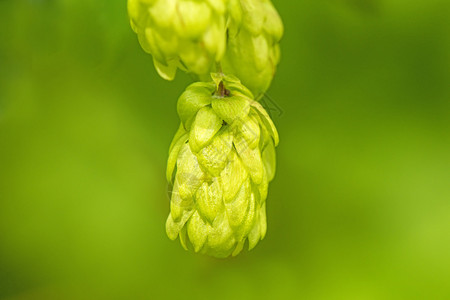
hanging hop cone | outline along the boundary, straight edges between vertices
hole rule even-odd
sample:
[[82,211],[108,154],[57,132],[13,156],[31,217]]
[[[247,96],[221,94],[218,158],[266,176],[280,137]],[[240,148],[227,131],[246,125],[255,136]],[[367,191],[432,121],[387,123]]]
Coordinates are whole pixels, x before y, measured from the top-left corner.
[[166,230],[170,239],[175,240],[179,235],[182,246],[186,249],[216,257],[223,257],[240,254],[247,239],[250,251],[266,234],[266,201],[268,190],[268,183],[273,179],[275,172],[275,147],[278,143],[278,134],[272,121],[262,106],[253,99],[252,93],[235,78],[221,75],[213,74],[214,82],[198,82],[189,86],[179,99],[177,108],[181,123],[170,148],[167,171],[167,179],[173,185],[170,204],[170,213],[166,223]]
[[177,68],[199,75],[209,74],[215,63],[220,61],[225,53],[226,47],[227,30],[235,33],[241,17],[241,8],[239,0],[128,0],[128,10],[132,28],[137,34],[142,48],[153,56],[154,64],[160,76],[171,81],[175,76]]
[[227,51],[223,61],[223,70],[227,73],[236,75],[254,94],[258,98],[268,89],[274,76],[280,57],[279,43],[283,34],[283,25],[280,17],[270,0],[241,0],[242,10],[242,24],[238,35],[230,35],[227,44]]

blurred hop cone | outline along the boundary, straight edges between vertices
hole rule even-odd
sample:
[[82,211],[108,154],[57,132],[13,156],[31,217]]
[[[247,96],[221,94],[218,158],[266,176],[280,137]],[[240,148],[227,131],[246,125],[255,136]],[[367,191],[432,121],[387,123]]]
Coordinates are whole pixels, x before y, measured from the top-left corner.
[[240,254],[247,239],[250,251],[266,234],[266,201],[268,190],[268,184],[274,177],[276,165],[275,148],[278,143],[278,133],[272,121],[262,106],[254,100],[251,92],[234,77],[220,74],[212,74],[213,82],[197,82],[189,86],[179,99],[177,108],[181,123],[170,148],[167,170],[167,179],[173,186],[171,194],[170,213],[166,223],[166,230],[170,239],[174,240],[179,236],[183,248],[220,258]]
[[283,25],[280,17],[270,0],[128,0],[128,10],[133,30],[137,33],[142,48],[153,56],[154,64],[160,76],[168,80],[174,79],[177,68],[197,75],[202,80],[208,81],[210,72],[215,69],[217,63],[221,63],[226,74],[235,74],[253,92],[257,99],[269,88],[277,67],[280,58],[279,43],[283,34]]
[[142,48],[153,56],[154,64],[160,76],[168,80],[174,79],[177,68],[199,75],[209,74],[215,64],[222,59],[226,49],[227,32],[236,32],[241,16],[241,8],[239,0],[128,0],[128,12],[130,17],[132,29],[137,33]]
[[224,72],[236,75],[254,94],[258,100],[269,87],[274,76],[280,57],[279,43],[282,37],[284,29],[280,16],[272,4],[270,0],[241,0],[242,10],[242,25],[237,35],[230,35],[227,44],[227,50],[224,59],[222,63]]

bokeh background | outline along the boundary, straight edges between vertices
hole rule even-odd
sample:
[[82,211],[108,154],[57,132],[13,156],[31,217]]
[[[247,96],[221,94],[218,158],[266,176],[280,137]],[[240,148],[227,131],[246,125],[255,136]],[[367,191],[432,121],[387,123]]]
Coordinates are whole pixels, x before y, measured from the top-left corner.
[[178,126],[175,101],[192,79],[180,72],[174,82],[166,82],[157,76],[150,57],[142,51],[128,23],[125,1],[101,0],[0,0],[0,299],[450,299],[450,0],[275,0],[286,29],[282,45],[282,60],[275,79],[266,99],[280,133],[277,176],[271,185],[268,202],[268,235],[256,248],[235,258],[219,260],[188,253],[166,237],[164,224],[169,208],[165,170],[169,144]]

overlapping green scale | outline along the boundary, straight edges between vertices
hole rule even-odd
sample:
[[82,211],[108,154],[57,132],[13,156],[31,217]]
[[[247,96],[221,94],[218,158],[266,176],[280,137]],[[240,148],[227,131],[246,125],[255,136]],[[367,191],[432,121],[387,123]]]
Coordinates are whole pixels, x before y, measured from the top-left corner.
[[226,50],[227,33],[237,32],[241,17],[241,6],[238,0],[128,0],[128,11],[132,28],[137,34],[142,48],[153,56],[154,64],[160,76],[171,81],[175,76],[177,68],[199,75],[209,74],[215,63],[221,60]]
[[253,100],[250,92],[236,78],[213,74],[214,81],[209,83],[195,83],[188,87],[179,99],[178,110],[181,121],[180,127],[171,145],[166,176],[173,186],[171,194],[170,213],[166,223],[167,235],[173,240],[179,237],[182,246],[186,249],[216,257],[225,257],[239,254],[247,242],[250,250],[266,235],[266,203],[268,184],[273,178],[275,170],[275,148],[278,142],[278,135],[273,123],[261,105]]

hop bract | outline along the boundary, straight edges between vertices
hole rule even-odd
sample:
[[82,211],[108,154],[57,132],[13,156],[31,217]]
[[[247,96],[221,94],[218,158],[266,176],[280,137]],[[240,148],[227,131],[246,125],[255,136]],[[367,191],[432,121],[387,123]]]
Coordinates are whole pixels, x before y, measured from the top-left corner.
[[235,27],[240,24],[241,8],[238,0],[128,0],[128,10],[133,30],[137,33],[142,48],[153,56],[154,64],[160,76],[171,81],[175,76],[177,68],[199,75],[209,74],[215,63],[220,61],[225,53],[226,47],[227,30],[236,31]]
[[238,35],[230,35],[227,44],[227,50],[223,62],[223,68],[225,72],[237,76],[254,94],[258,98],[269,88],[279,62],[280,56],[279,43],[283,34],[283,25],[280,17],[270,0],[241,0],[242,10],[242,22]]
[[181,244],[184,248],[216,257],[225,257],[239,254],[247,241],[250,250],[266,235],[266,201],[268,190],[268,184],[274,177],[276,164],[275,155],[275,147],[278,143],[278,134],[272,121],[262,106],[254,100],[252,93],[235,78],[213,73],[213,82],[200,82],[190,85],[179,99],[177,108],[181,123],[170,148],[167,172],[168,180],[174,185],[171,193],[170,214],[166,223],[166,230],[169,237],[174,240],[179,236]]

